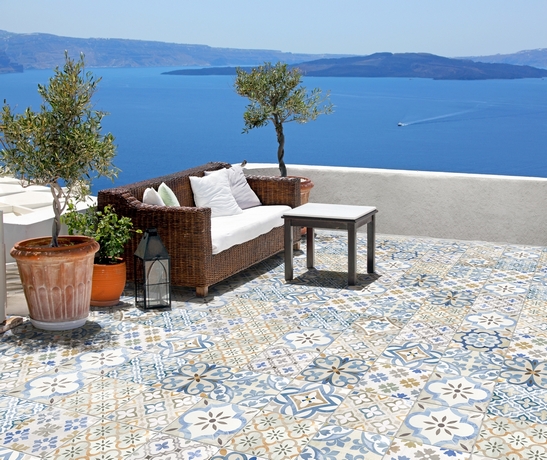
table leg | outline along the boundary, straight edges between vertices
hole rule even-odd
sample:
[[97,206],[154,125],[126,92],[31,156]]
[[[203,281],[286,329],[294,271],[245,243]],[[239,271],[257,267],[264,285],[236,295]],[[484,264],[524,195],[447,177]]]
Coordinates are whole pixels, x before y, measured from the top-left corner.
[[374,273],[375,269],[375,215],[372,215],[371,220],[367,225],[367,273]]
[[293,236],[292,227],[290,219],[285,219],[284,226],[284,247],[285,269],[285,279],[288,281],[293,279]]
[[314,229],[309,227],[307,227],[306,234],[306,241],[307,245],[306,249],[307,253],[307,268],[314,268]]
[[355,223],[348,223],[347,227],[348,233],[348,285],[356,285],[356,263],[357,243],[356,228]]

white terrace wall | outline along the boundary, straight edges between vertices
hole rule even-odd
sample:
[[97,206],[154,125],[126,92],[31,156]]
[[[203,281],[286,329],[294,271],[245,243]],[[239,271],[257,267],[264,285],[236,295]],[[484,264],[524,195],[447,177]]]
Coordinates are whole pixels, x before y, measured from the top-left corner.
[[[288,174],[309,177],[315,185],[311,192],[310,201],[339,204],[372,205],[378,207],[377,222],[377,232],[385,234],[446,238],[547,246],[547,179],[541,178],[394,170],[356,168],[288,165]],[[247,174],[280,175],[275,164],[247,164]]]

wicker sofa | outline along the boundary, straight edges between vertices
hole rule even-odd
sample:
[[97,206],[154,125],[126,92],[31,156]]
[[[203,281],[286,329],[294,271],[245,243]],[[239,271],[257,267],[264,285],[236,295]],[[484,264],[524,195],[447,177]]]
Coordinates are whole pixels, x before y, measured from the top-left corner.
[[[171,258],[171,283],[175,286],[195,287],[197,296],[207,296],[209,287],[234,274],[274,255],[284,249],[283,226],[275,228],[269,232],[244,243],[233,246],[217,254],[212,254],[211,229],[211,209],[196,207],[190,183],[189,176],[203,176],[205,171],[211,171],[229,167],[229,164],[216,162],[203,165],[198,167],[116,188],[101,190],[98,195],[98,209],[110,204],[115,208],[117,214],[130,217],[133,221],[134,228],[143,230],[155,226]],[[248,183],[264,205],[286,205],[293,207],[300,206],[300,180],[292,178],[257,176],[248,176]],[[147,187],[157,188],[163,181],[171,188],[179,200],[181,207],[154,206],[142,203],[143,193]],[[143,235],[134,235],[124,251],[127,262],[127,280],[134,280],[133,255]],[[295,241],[298,241],[298,228],[295,228]]]

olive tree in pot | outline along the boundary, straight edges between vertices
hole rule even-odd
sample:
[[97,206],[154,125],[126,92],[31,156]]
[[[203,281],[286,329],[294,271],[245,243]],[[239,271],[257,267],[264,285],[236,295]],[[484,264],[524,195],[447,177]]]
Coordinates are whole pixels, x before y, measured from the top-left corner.
[[[278,144],[277,155],[280,173],[282,177],[287,177],[287,169],[284,161],[285,147],[284,123],[290,122],[305,123],[315,120],[319,115],[332,113],[333,106],[328,99],[329,94],[323,99],[321,89],[315,88],[309,94],[302,84],[302,72],[297,68],[289,68],[287,64],[279,62],[273,65],[267,61],[265,64],[252,69],[249,73],[243,68],[236,68],[237,75],[234,84],[237,94],[248,98],[250,102],[247,106],[243,116],[245,125],[243,132],[248,133],[251,129],[268,125],[271,121],[275,129]],[[307,202],[313,183],[310,179],[300,176],[302,204]]]
[[129,217],[119,217],[112,206],[108,205],[98,212],[95,208],[89,208],[84,212],[78,212],[74,203],[69,203],[67,212],[62,216],[62,220],[67,226],[70,235],[76,234],[92,237],[100,244],[100,250],[95,254],[90,305],[94,306],[105,307],[117,305],[126,283],[126,263],[122,258],[125,244],[130,240],[132,231],[136,233],[142,233],[140,229],[132,230],[133,223]]
[[79,200],[89,195],[91,179],[101,176],[113,178],[117,175],[117,169],[110,164],[115,154],[114,138],[111,134],[101,135],[104,112],[94,110],[91,100],[100,80],[85,70],[83,54],[76,62],[65,53],[65,62],[62,69],[56,68],[47,86],[38,85],[38,91],[43,100],[39,111],[35,112],[28,107],[23,113],[15,113],[5,101],[0,116],[0,162],[6,172],[20,179],[23,186],[34,185],[45,185],[51,188],[54,215],[51,236],[25,240],[14,244],[11,254],[17,262],[32,324],[36,327],[49,330],[65,330],[82,326],[88,317],[94,256],[100,245],[92,238],[84,236],[59,236],[61,225],[61,215],[70,197]]

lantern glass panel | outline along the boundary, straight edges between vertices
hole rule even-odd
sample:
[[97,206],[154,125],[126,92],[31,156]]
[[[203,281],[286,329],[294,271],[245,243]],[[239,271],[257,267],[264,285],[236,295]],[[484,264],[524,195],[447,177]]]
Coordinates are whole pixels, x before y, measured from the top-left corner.
[[144,261],[145,277],[145,287],[146,305],[155,306],[170,306],[169,266],[169,260],[153,260],[151,261]]

